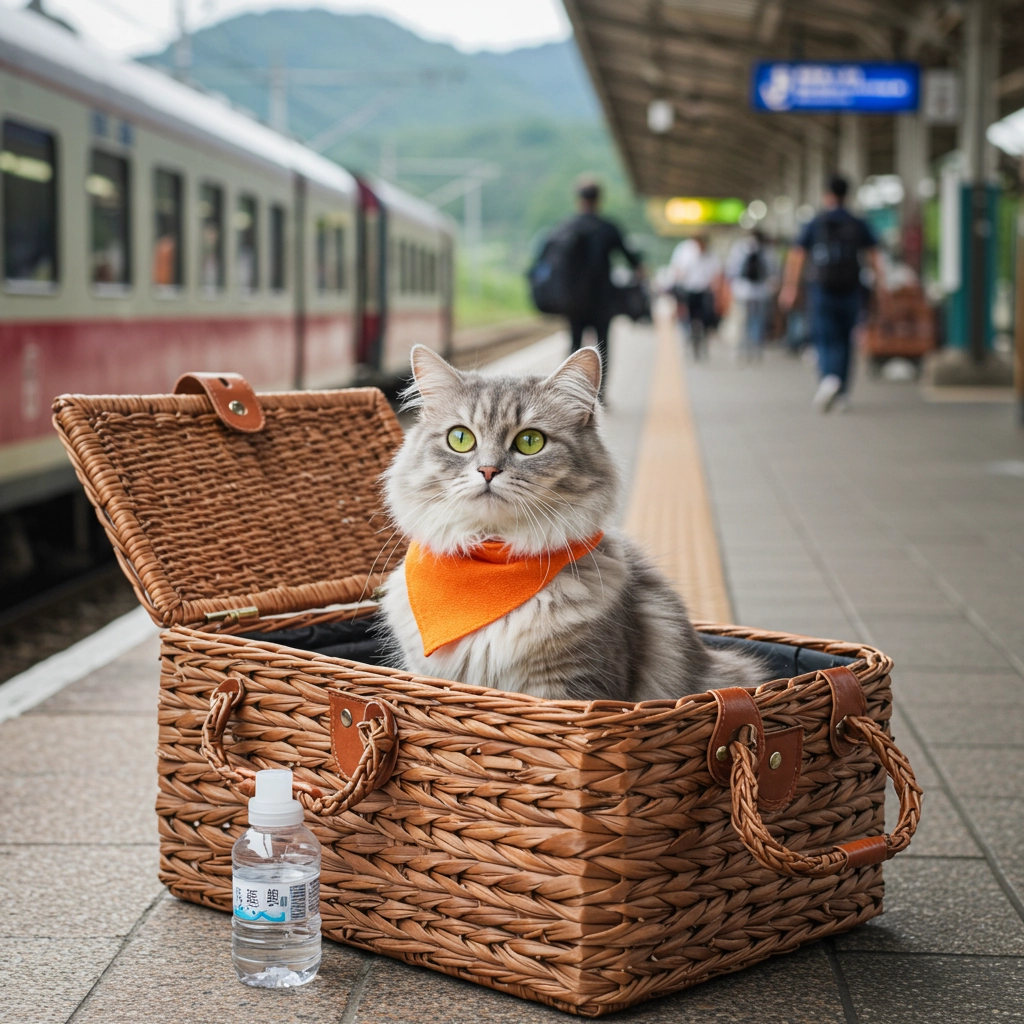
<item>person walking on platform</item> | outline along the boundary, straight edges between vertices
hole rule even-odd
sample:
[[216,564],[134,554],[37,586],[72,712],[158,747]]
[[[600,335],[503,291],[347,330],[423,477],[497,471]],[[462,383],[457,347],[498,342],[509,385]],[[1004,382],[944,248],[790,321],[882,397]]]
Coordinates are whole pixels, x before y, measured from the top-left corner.
[[845,207],[848,185],[845,178],[837,175],[831,178],[823,201],[824,209],[805,226],[787,258],[780,305],[785,312],[794,306],[805,263],[809,260],[808,295],[811,339],[817,350],[820,382],[813,400],[814,407],[822,412],[845,408],[848,399],[852,354],[852,333],[861,310],[861,257],[866,253],[874,273],[876,289],[882,290],[884,280],[875,235],[867,223],[849,212]]
[[581,179],[577,187],[578,213],[553,231],[528,275],[535,304],[541,311],[565,315],[569,321],[572,353],[581,348],[585,330],[593,329],[602,366],[601,398],[606,388],[609,370],[608,335],[614,307],[614,287],[611,277],[611,256],[620,252],[640,277],[644,271],[641,255],[627,245],[618,226],[612,221],[600,215],[601,187],[593,178]]
[[708,331],[714,328],[718,321],[715,297],[722,280],[722,264],[718,257],[710,250],[707,235],[700,236],[682,241],[676,246],[670,261],[673,283],[673,291],[679,304],[686,312],[688,323],[687,334],[695,361],[706,355]]
[[731,249],[726,266],[733,297],[742,306],[744,314],[744,352],[747,358],[753,360],[761,357],[772,308],[772,301],[778,287],[778,261],[761,231],[756,229],[748,235],[738,240]]

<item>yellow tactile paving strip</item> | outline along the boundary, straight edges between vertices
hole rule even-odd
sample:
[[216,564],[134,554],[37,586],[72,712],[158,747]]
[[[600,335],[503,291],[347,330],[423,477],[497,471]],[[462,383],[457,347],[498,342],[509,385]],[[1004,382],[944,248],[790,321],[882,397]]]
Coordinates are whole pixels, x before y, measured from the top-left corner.
[[654,561],[666,573],[686,602],[692,619],[731,623],[732,614],[703,466],[689,401],[680,344],[672,318],[661,317],[656,325],[658,349],[653,374],[646,422],[640,440],[636,475],[623,529],[642,545]]

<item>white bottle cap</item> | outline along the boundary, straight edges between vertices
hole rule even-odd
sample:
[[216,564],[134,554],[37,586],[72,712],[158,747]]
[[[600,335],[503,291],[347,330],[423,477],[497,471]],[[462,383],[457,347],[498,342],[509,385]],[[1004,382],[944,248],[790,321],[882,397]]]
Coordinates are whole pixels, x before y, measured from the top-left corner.
[[261,770],[256,773],[256,789],[255,796],[249,800],[248,807],[249,825],[254,826],[272,827],[299,824],[303,822],[304,816],[302,805],[296,800],[292,799],[292,770]]

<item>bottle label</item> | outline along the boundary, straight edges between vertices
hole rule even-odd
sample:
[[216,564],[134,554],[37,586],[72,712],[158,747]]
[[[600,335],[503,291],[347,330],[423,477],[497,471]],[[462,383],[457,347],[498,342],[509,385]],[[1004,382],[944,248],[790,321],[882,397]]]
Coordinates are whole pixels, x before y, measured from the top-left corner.
[[305,921],[311,915],[319,912],[319,877],[295,884],[252,882],[233,877],[233,915],[248,922],[263,921],[271,923],[279,923]]

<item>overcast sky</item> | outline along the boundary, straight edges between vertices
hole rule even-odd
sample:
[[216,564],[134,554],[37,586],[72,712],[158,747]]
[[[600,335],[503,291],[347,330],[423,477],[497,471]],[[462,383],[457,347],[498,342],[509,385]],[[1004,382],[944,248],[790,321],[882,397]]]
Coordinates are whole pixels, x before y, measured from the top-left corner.
[[[185,0],[188,24],[193,30],[242,12],[287,7],[303,8],[320,7],[345,12],[381,14],[427,38],[448,42],[465,51],[512,49],[566,38],[571,31],[560,0],[318,0]],[[135,55],[160,49],[176,35],[176,0],[44,0],[44,7],[71,23],[85,36],[119,52]],[[0,0],[0,6],[24,7],[26,0]]]

